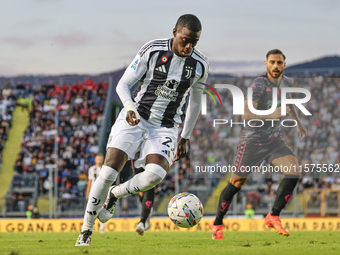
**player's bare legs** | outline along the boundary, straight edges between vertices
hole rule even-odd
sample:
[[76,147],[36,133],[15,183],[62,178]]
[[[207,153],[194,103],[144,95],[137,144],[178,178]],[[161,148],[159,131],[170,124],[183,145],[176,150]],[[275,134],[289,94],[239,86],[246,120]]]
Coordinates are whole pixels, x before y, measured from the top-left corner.
[[119,172],[122,170],[128,158],[128,157],[125,152],[119,149],[110,147],[107,150],[106,156],[104,161],[104,165],[115,169]]
[[301,174],[297,171],[298,167],[298,161],[296,157],[292,155],[288,155],[286,156],[280,157],[273,160],[272,163],[273,166],[282,167],[282,169],[286,169],[288,171],[282,171],[285,175],[283,179],[282,179],[278,188],[275,201],[271,211],[267,215],[265,219],[265,224],[270,227],[275,229],[280,235],[289,236],[289,232],[282,227],[281,221],[279,217],[281,211],[287,204],[291,198],[294,189]]
[[300,176],[300,172],[297,170],[299,169],[298,166],[299,165],[298,161],[296,157],[292,155],[285,155],[287,156],[280,157],[273,160],[272,163],[273,166],[283,166],[287,167],[286,169],[290,171],[282,171],[284,174],[289,175]]
[[213,221],[211,225],[212,235],[212,239],[216,240],[219,239],[224,239],[223,232],[223,218],[227,212],[232,201],[233,196],[242,188],[243,184],[247,181],[248,177],[245,178],[237,175],[238,174],[232,173],[232,175],[229,183],[224,189],[221,193],[220,196],[215,220]]
[[167,171],[169,170],[169,163],[166,158],[159,154],[151,154],[146,157],[146,165],[147,165],[151,163],[156,164],[160,166]]

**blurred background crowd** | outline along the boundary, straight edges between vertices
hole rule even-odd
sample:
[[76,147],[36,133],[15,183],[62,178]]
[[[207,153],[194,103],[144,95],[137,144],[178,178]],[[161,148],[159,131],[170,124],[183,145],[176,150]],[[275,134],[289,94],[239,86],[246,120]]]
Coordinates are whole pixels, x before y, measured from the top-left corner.
[[[38,198],[47,197],[50,183],[48,181],[50,171],[58,165],[58,198],[61,211],[76,210],[82,211],[84,206],[88,168],[95,164],[95,157],[99,150],[99,136],[104,117],[105,102],[109,87],[108,83],[95,82],[88,78],[84,83],[62,84],[53,83],[33,86],[29,83],[23,84],[19,83],[14,87],[8,84],[4,85],[0,94],[0,164],[1,162],[1,152],[7,139],[12,123],[12,113],[17,104],[29,115],[29,123],[22,137],[20,152],[17,156],[11,188],[5,196],[7,212],[15,211],[24,212],[30,204],[36,205]],[[198,173],[190,166],[197,165],[232,165],[242,129],[241,124],[232,128],[228,125],[218,125],[214,128],[209,124],[214,119],[233,119],[233,121],[241,121],[240,117],[232,115],[232,94],[226,90],[218,90],[224,106],[217,105],[208,97],[207,115],[200,115],[193,133],[188,155],[172,166],[168,174],[162,182],[156,186],[156,206],[161,204],[163,197],[170,196],[176,191],[188,191],[198,194],[203,202],[207,202],[222,179],[228,177],[222,173],[206,174]],[[284,136],[285,141],[297,155],[300,164],[339,164],[340,116],[340,77],[315,76],[293,77],[294,86],[307,88],[311,92],[312,98],[306,105],[312,116],[299,115],[309,134],[305,140],[299,139],[295,128],[284,128]],[[281,177],[281,173],[254,173],[237,197],[237,210],[243,211],[248,203],[255,209],[266,208],[272,204],[275,198],[275,193]],[[324,188],[340,189],[339,169],[337,173],[329,171],[325,172],[309,171],[303,172],[297,188],[297,193],[301,193],[307,188],[326,189]],[[236,85],[245,91],[254,78],[224,78],[212,77],[208,81],[211,86],[222,83]],[[133,197],[123,201],[127,212],[130,207],[136,207]],[[31,109],[27,108],[31,100]],[[32,187],[30,192],[24,189]]]

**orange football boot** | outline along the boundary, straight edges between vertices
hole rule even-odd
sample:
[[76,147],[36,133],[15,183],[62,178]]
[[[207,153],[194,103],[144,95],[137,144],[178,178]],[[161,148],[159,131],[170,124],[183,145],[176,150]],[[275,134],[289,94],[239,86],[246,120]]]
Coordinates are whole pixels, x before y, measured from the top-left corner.
[[268,227],[273,228],[275,229],[277,233],[284,236],[288,236],[291,234],[285,229],[284,229],[281,223],[279,216],[272,216],[269,212],[265,218],[264,225],[265,223]]
[[212,235],[212,239],[215,240],[222,240],[226,238],[224,238],[223,229],[223,225],[214,225],[214,220],[211,224],[210,229],[211,227]]

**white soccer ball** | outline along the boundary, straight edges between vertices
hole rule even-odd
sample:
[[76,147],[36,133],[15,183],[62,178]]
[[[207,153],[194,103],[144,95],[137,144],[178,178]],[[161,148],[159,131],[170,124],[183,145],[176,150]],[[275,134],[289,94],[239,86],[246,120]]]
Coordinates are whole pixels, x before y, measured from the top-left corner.
[[179,193],[173,197],[170,201],[168,205],[168,214],[172,222],[179,227],[188,228],[195,226],[203,217],[203,206],[199,198],[194,195],[190,193]]

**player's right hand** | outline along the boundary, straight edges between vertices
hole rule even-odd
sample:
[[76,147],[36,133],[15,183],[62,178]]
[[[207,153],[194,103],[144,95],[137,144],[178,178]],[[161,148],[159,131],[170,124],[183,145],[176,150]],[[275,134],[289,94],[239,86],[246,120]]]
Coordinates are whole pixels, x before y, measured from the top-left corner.
[[187,142],[188,144],[188,139],[185,139],[181,137],[178,143],[177,144],[177,151],[176,156],[174,160],[174,162],[177,161],[182,158],[186,155],[188,151],[188,147]]
[[137,125],[140,121],[139,117],[138,119],[134,111],[128,111],[126,117],[126,121],[127,121],[129,125],[133,126]]
[[[280,106],[271,114],[270,118],[274,119],[278,119],[285,116],[285,115],[282,115],[281,112],[281,106]],[[290,107],[288,106],[286,106],[286,115],[290,112]]]

